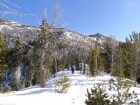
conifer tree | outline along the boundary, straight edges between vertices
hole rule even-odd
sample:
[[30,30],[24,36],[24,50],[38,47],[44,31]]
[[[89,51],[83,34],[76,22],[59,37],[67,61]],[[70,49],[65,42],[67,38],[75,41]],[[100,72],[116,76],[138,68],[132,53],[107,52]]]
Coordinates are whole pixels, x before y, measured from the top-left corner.
[[48,42],[45,41],[49,41],[47,39],[49,36],[50,32],[49,27],[47,21],[46,12],[44,12],[44,18],[42,22],[41,31],[39,38],[39,43],[41,48],[40,51],[40,57],[39,64],[40,78],[40,86],[42,87],[46,87],[45,80],[45,69],[44,64],[45,58],[44,60],[45,56],[45,51],[48,45]]
[[23,50],[21,45],[20,38],[21,37],[17,36],[17,40],[16,41],[13,49],[11,49],[11,50],[8,55],[9,55],[9,59],[10,63],[9,66],[11,71],[10,78],[10,85],[12,89],[13,90],[17,90],[17,92],[20,88],[20,80],[21,72],[21,68],[23,57]]
[[100,51],[100,55],[98,57],[98,67],[100,71],[105,71],[105,63],[106,65],[105,58],[105,54],[104,53]]
[[123,52],[125,49],[123,47],[124,43],[119,43],[119,46],[117,48],[117,52],[115,61],[114,70],[112,73],[113,76],[118,76],[120,78],[124,78],[125,77],[124,72],[125,71],[124,66],[124,61],[126,56],[125,56]]
[[108,37],[103,44],[104,49],[104,53],[105,61],[106,62],[105,65],[105,69],[107,73],[110,73],[111,69],[111,46],[109,42],[110,42],[110,39]]
[[117,43],[112,35],[111,37],[106,39],[103,44],[104,48],[105,57],[106,63],[106,68],[107,72],[112,74],[112,73],[114,69],[114,63],[115,57],[116,53],[115,55],[116,51],[116,47]]
[[34,74],[38,74],[37,71],[37,64],[36,60],[37,62],[37,57],[35,55],[31,54],[28,60],[29,64],[28,76],[27,81],[28,81],[27,86],[31,86],[36,84],[40,82],[37,81],[40,80],[36,77],[38,76]]
[[37,53],[38,59],[38,66],[40,74],[40,80],[39,78],[40,82],[40,86],[43,88],[47,87],[46,86],[45,82],[46,80],[46,65],[47,67],[48,63],[46,63],[46,58],[51,48],[50,49],[51,45],[50,47],[51,44],[54,40],[54,36],[50,33],[50,29],[47,21],[46,11],[44,11],[44,18],[42,22],[41,29],[41,31],[36,41],[36,43],[37,47],[36,47],[38,51]]
[[124,57],[123,55],[124,61],[124,68],[125,70],[124,71],[125,77],[130,79],[134,80],[134,71],[133,73],[134,69],[134,60],[135,62],[134,55],[134,46],[131,41],[127,38],[126,39],[126,43],[124,45]]
[[[56,42],[56,36],[55,36],[51,33],[51,29],[56,26],[57,26],[58,19],[59,20],[61,18],[63,11],[59,5],[56,5],[54,9],[54,18],[52,23],[53,24],[49,26],[47,19],[46,10],[44,12],[44,16],[41,27],[40,28],[41,30],[39,35],[35,42],[36,44],[36,48],[35,48],[37,52],[36,53],[38,58],[37,63],[38,61],[38,66],[40,78],[39,80],[40,84],[41,87],[44,88],[46,87],[45,80],[46,82],[46,73],[47,67],[50,67],[51,65],[51,64],[47,62],[50,62],[52,63],[52,59],[51,59],[53,54],[51,55],[50,56],[50,51],[52,51],[54,49],[55,45],[54,43]],[[59,26],[63,25],[61,24],[59,25],[58,26]],[[46,60],[47,57],[47,61]]]
[[5,70],[8,64],[7,58],[7,54],[9,51],[9,50],[6,46],[6,42],[4,40],[2,33],[0,33],[0,81],[5,74],[6,72],[6,70]]
[[132,32],[132,35],[130,35],[130,39],[133,44],[134,48],[133,51],[134,49],[134,79],[135,81],[134,86],[136,86],[136,82],[138,69],[138,62],[139,64],[138,60],[139,62],[140,52],[140,33]]
[[98,48],[94,48],[91,53],[90,66],[90,71],[93,77],[95,74],[98,74],[98,58],[100,53]]

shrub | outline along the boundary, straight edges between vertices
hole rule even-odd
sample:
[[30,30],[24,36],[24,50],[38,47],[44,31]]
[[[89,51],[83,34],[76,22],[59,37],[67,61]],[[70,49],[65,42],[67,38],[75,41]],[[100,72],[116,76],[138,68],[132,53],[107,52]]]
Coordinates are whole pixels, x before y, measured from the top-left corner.
[[[134,91],[131,93],[129,93],[130,87],[134,86],[133,85],[133,82],[130,80],[126,80],[122,78],[117,78],[117,80],[115,84],[115,80],[111,79],[109,82],[109,90],[112,90],[117,91],[117,95],[115,97],[114,95],[111,97],[112,99],[117,101],[119,104],[117,105],[121,105],[126,103],[126,101],[130,101],[129,100],[137,98],[137,96],[135,92]],[[132,103],[135,103],[131,101],[130,104],[132,105]]]
[[67,75],[63,72],[62,71],[62,75],[55,79],[55,91],[59,93],[66,93],[70,86],[70,80]]
[[99,83],[98,83],[93,86],[96,88],[91,88],[91,92],[89,92],[88,88],[87,91],[87,95],[86,95],[88,99],[86,99],[85,104],[88,105],[109,105],[110,104],[110,100],[107,98],[109,97],[107,93],[105,93],[106,91],[103,87],[103,85]]
[[86,104],[87,105],[120,105],[128,103],[126,102],[129,101],[129,105],[136,105],[134,104],[139,103],[139,100],[136,101],[138,102],[134,102],[130,100],[138,98],[137,97],[137,96],[134,91],[131,93],[129,93],[130,87],[131,87],[133,83],[131,81],[122,79],[123,78],[117,78],[117,80],[115,84],[115,80],[111,79],[109,82],[109,86],[108,90],[113,91],[111,90],[116,91],[117,91],[117,95],[108,96],[110,95],[107,92],[106,94],[106,89],[107,89],[105,85],[106,84],[100,83],[95,84],[93,88],[92,87],[90,93],[87,89],[87,95],[86,95],[88,99],[87,98],[85,102]]

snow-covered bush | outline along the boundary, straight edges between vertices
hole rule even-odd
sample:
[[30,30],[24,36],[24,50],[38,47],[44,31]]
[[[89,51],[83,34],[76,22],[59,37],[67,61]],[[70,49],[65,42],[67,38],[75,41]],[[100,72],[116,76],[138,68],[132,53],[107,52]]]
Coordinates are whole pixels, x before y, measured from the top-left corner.
[[62,75],[55,79],[55,88],[56,92],[61,93],[66,93],[70,86],[70,80],[67,75],[63,72],[62,71]]

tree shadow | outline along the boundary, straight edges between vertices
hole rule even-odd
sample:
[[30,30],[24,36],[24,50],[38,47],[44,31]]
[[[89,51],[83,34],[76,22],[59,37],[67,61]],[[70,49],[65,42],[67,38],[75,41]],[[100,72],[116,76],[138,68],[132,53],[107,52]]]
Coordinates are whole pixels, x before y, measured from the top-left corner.
[[26,93],[16,94],[16,96],[19,95],[19,96],[26,95],[35,95],[40,94],[46,92],[50,93],[55,92],[55,90],[50,88],[43,88],[45,89],[36,90]]

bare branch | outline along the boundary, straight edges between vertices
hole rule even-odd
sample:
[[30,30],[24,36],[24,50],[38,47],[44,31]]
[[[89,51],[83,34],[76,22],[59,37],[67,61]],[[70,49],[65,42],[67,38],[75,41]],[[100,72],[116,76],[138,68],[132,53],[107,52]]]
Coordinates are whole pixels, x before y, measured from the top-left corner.
[[8,9],[9,10],[13,11],[14,12],[18,12],[18,11],[11,8],[4,4],[5,3],[0,2],[0,5]]
[[58,4],[54,7],[53,12],[53,20],[51,26],[50,25],[51,28],[61,26],[65,24],[66,23],[60,24],[58,26],[58,21],[62,18],[64,10],[63,10],[59,4]]
[[41,18],[40,20],[36,14],[35,17],[36,15],[36,19],[39,25],[41,25],[41,20],[40,22]]
[[18,16],[24,17],[27,16],[35,16],[35,14],[24,14],[20,13],[16,10],[11,8],[4,3],[7,3],[14,6],[18,8],[22,8],[17,5],[13,3],[8,1],[9,0],[0,0],[0,4],[2,8],[3,7],[7,9],[8,10],[2,11],[0,11],[0,14],[4,15],[3,16],[7,14]]
[[8,3],[18,8],[22,8],[17,5],[6,0],[3,0],[3,1]]
[[0,11],[0,14],[4,15],[3,16],[7,14],[18,16],[24,17],[29,16],[35,16],[35,14],[24,14],[17,12],[5,11]]

